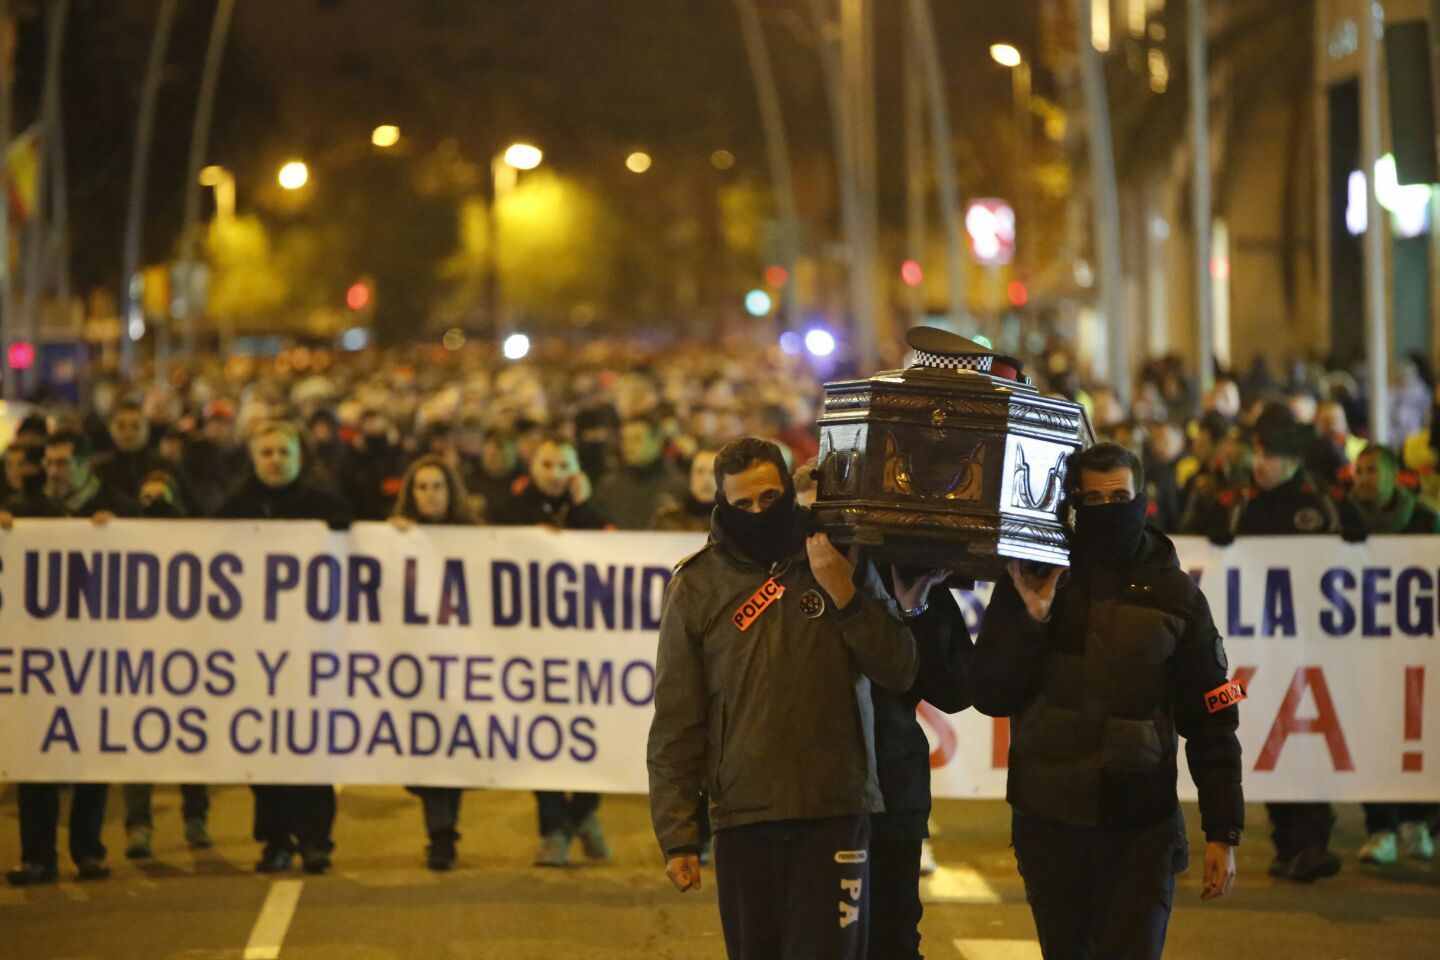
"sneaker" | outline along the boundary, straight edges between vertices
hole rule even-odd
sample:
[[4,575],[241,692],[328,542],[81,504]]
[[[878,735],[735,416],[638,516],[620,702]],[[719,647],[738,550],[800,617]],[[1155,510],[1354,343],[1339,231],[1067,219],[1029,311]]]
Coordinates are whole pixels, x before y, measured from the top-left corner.
[[326,850],[315,848],[311,848],[302,851],[302,866],[305,873],[313,875],[323,875],[331,868],[332,860],[330,852]]
[[108,878],[111,874],[111,869],[103,860],[96,858],[83,858],[77,862],[77,876],[80,881],[96,881]]
[[192,818],[185,821],[185,838],[188,845],[193,849],[210,849],[213,845],[213,841],[208,832],[205,818]]
[[22,863],[20,866],[7,872],[6,879],[11,886],[19,887],[52,884],[58,882],[58,869],[54,866],[49,866],[32,863]]
[[1393,831],[1381,831],[1372,834],[1359,850],[1358,857],[1361,862],[1378,865],[1387,865],[1394,864],[1398,858],[1397,836]]
[[569,850],[572,838],[568,832],[561,830],[543,836],[533,862],[534,866],[549,867],[563,867],[569,864]]
[[581,842],[583,852],[587,859],[597,862],[608,862],[611,858],[611,851],[604,836],[602,828],[597,816],[591,813],[578,825],[576,833]]
[[923,839],[920,854],[919,872],[921,876],[932,876],[938,869],[938,863],[934,855],[932,844],[929,839]]
[[1401,823],[1399,834],[1399,846],[1404,855],[1422,861],[1432,861],[1435,856],[1435,846],[1433,837],[1427,825],[1423,822]]
[[127,842],[125,853],[126,859],[148,859],[152,857],[152,829],[147,826],[134,826],[127,829]]
[[285,872],[290,869],[295,852],[287,847],[267,846],[263,850],[261,858],[257,863],[255,869],[257,873],[268,874]]
[[1267,870],[1269,877],[1280,879],[1287,879],[1290,875],[1292,866],[1295,856],[1287,857],[1278,853]]
[[431,842],[427,850],[427,866],[430,870],[440,872],[449,871],[454,867],[457,855],[456,848],[456,842],[459,836],[452,830],[447,831],[437,831],[431,834]]
[[1341,870],[1341,861],[1339,857],[1327,849],[1311,846],[1296,856],[1291,865],[1289,878],[1299,883],[1310,883],[1317,879],[1332,877]]

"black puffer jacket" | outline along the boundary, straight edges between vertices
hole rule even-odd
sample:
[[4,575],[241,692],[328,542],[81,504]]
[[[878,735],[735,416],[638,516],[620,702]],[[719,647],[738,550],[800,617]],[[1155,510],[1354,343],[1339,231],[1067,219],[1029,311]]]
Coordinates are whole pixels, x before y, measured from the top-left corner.
[[938,587],[931,591],[928,611],[909,624],[916,641],[918,668],[914,685],[903,693],[893,693],[878,686],[872,686],[875,722],[875,743],[880,786],[887,813],[928,813],[931,806],[930,745],[915,713],[922,699],[946,714],[961,712],[972,705],[974,698],[971,664],[974,650],[964,618],[950,591]]
[[977,708],[988,715],[1013,717],[1007,799],[1021,813],[1074,825],[1137,829],[1176,816],[1177,733],[1185,738],[1189,769],[1198,789],[1204,833],[1212,841],[1237,843],[1244,820],[1237,707],[1206,698],[1228,685],[1226,654],[1203,593],[1180,565],[1172,542],[1148,527],[1133,562],[1124,566],[1080,565],[1060,585],[1049,622],[1035,622],[1008,577],[997,584],[976,647],[973,676]]
[[282,488],[268,487],[252,474],[239,489],[230,496],[216,513],[216,519],[282,519],[297,520],[306,519],[321,520],[333,529],[344,529],[350,526],[353,516],[347,503],[337,496],[317,487],[311,486],[302,478]]

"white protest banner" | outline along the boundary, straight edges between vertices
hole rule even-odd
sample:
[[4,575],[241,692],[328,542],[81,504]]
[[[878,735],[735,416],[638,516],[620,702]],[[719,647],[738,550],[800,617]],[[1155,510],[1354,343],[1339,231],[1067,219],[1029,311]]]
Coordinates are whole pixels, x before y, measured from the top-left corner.
[[[1182,567],[1198,578],[1226,647],[1231,676],[1242,684],[1249,698],[1240,704],[1245,793],[1250,800],[1410,801],[1440,799],[1440,748],[1424,749],[1440,735],[1440,691],[1426,695],[1440,669],[1440,635],[1436,621],[1440,592],[1440,538],[1436,537],[1373,537],[1362,544],[1348,544],[1336,537],[1247,538],[1223,549],[1199,538],[1175,538]],[[1003,797],[1009,723],[969,711],[949,718],[922,704],[921,721],[932,741],[933,788],[937,796]],[[968,623],[977,631],[989,585],[958,595]],[[1193,800],[1195,790],[1181,758],[1180,795]]]
[[381,524],[357,524],[349,534],[332,533],[317,523],[113,522],[100,530],[83,521],[18,521],[0,546],[0,780],[420,784],[643,792],[646,788],[644,753],[653,697],[654,659],[663,592],[675,560],[701,545],[694,536],[557,532],[541,528],[418,528],[402,533]]
[[[82,521],[19,521],[0,543],[0,780],[398,783],[645,792],[644,752],[653,695],[653,661],[663,589],[673,563],[704,543],[697,534],[556,533],[531,528],[416,529],[402,534],[383,525],[359,524],[347,535],[304,523],[115,522],[99,530]],[[1426,757],[1426,743],[1440,727],[1440,695],[1426,696],[1427,679],[1440,671],[1436,625],[1440,538],[1410,537],[1345,544],[1335,538],[1255,539],[1218,549],[1201,540],[1178,540],[1183,566],[1199,578],[1227,647],[1231,671],[1249,693],[1239,710],[1250,799],[1420,800],[1440,798],[1440,757]],[[938,797],[1003,797],[1008,724],[970,712],[947,718],[922,704]],[[960,595],[973,630],[983,614],[983,590]]]

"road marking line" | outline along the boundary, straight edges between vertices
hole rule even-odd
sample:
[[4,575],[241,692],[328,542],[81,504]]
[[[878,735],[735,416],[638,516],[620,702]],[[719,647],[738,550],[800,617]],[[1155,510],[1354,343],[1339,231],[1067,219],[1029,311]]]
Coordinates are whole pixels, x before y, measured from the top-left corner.
[[934,874],[921,880],[921,901],[928,903],[1000,903],[1002,898],[977,870],[968,866],[950,867],[938,867]]
[[273,883],[251,933],[244,952],[244,960],[278,960],[282,943],[294,914],[303,888],[303,880],[281,880]]
[[1033,940],[994,940],[956,939],[953,944],[965,960],[1042,960],[1042,954],[1038,942]]

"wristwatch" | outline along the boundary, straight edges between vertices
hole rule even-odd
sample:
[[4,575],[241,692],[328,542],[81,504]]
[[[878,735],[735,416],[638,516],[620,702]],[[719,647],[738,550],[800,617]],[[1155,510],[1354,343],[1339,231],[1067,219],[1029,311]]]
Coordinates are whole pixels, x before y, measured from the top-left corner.
[[901,613],[902,620],[906,623],[912,622],[920,618],[928,609],[928,600],[914,608],[902,610]]

